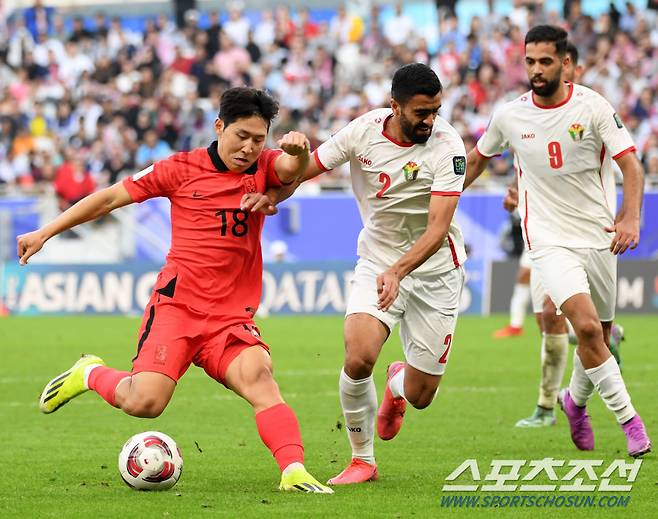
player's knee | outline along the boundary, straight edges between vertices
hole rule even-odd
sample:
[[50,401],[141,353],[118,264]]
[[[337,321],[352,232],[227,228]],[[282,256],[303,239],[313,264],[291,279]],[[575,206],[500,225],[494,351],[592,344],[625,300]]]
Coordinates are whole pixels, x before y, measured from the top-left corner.
[[161,415],[166,406],[166,402],[162,402],[161,400],[154,397],[146,396],[135,396],[127,398],[122,404],[121,408],[126,414],[137,417],[144,418],[155,418]]
[[577,331],[578,338],[580,343],[594,342],[598,342],[603,339],[603,333],[600,322],[595,319],[587,319],[579,324]]
[[434,387],[424,387],[419,391],[410,395],[405,395],[409,403],[416,409],[421,410],[427,408],[433,401],[438,392],[438,388]]
[[344,368],[347,375],[354,380],[358,380],[366,378],[372,374],[376,358],[375,360],[367,357],[352,355],[347,354],[345,361],[345,365]]

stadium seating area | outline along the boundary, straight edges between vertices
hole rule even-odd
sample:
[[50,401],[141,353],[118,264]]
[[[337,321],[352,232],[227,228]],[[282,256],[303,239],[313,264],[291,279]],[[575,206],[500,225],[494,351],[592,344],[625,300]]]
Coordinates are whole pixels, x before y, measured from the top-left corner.
[[[187,11],[184,26],[178,28],[166,14],[136,21],[100,14],[90,18],[76,18],[39,5],[9,13],[0,3],[0,190],[3,194],[54,192],[62,209],[89,193],[178,150],[205,145],[213,138],[213,124],[223,89],[240,84],[270,89],[280,100],[281,112],[271,131],[272,142],[291,128],[305,132],[315,147],[350,119],[372,108],[387,104],[391,73],[402,64],[419,61],[432,65],[445,85],[442,114],[460,131],[469,150],[484,129],[496,105],[528,89],[523,60],[523,36],[530,25],[546,22],[567,27],[587,69],[581,82],[603,93],[615,106],[635,138],[650,184],[658,185],[658,18],[655,10],[639,11],[632,2],[591,16],[578,0],[565,1],[563,10],[552,10],[541,1],[519,1],[504,16],[494,12],[458,21],[451,9],[430,4],[437,27],[432,31],[419,31],[409,6],[373,6],[367,13],[353,13],[340,6],[335,10],[294,10],[283,6],[246,14],[237,2],[223,12]],[[509,182],[511,173],[509,156],[493,162],[485,185],[497,188]],[[325,175],[311,190],[347,188],[346,170]]]

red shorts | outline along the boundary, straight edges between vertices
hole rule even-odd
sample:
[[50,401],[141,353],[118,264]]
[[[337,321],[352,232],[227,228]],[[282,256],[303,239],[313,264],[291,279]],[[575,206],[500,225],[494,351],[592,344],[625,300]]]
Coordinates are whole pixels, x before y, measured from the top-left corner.
[[147,372],[155,372],[165,374],[177,382],[192,363],[204,369],[209,376],[223,384],[226,371],[231,362],[246,348],[257,345],[269,352],[269,348],[262,340],[254,321],[248,320],[235,325],[235,318],[227,325],[227,317],[210,315],[190,308],[165,295],[154,291],[145,311],[140,330],[137,354],[133,361],[132,373]]

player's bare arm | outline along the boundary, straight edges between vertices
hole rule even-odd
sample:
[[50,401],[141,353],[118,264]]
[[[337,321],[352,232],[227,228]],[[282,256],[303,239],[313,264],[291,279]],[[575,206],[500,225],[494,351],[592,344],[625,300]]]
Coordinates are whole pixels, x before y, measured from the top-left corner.
[[96,219],[116,209],[134,202],[121,182],[120,182],[114,185],[94,193],[81,200],[61,214],[50,223],[35,231],[17,236],[17,252],[20,264],[25,265],[30,257],[39,251],[48,239],[79,224]]
[[439,250],[444,241],[449,229],[459,198],[458,196],[432,196],[430,202],[427,227],[425,231],[411,248],[393,265],[377,277],[377,288],[379,296],[379,308],[385,312],[393,304],[399,292],[400,281],[407,275],[418,267]]
[[277,158],[274,165],[275,170],[282,183],[287,184],[295,181],[304,173],[310,161],[309,156],[310,144],[306,136],[299,132],[288,132],[277,144],[285,152]]
[[604,229],[610,233],[615,233],[609,249],[615,254],[623,254],[628,248],[635,249],[639,243],[640,235],[640,215],[644,186],[644,174],[640,163],[635,153],[628,153],[615,160],[623,173],[623,199],[622,206],[615,219],[614,225]]
[[486,167],[491,158],[485,157],[474,148],[467,154],[467,160],[466,173],[463,188],[464,190],[480,176]]

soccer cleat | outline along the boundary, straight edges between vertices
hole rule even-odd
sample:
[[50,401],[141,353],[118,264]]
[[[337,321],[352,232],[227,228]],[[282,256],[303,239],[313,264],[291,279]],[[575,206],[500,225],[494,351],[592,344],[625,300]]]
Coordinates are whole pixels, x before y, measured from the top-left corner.
[[494,332],[493,337],[498,339],[521,336],[523,333],[523,328],[519,327],[515,327],[510,325],[505,326],[505,327]]
[[317,481],[312,475],[308,473],[304,467],[299,467],[286,474],[282,474],[281,481],[279,487],[280,490],[289,491],[295,491],[307,493],[334,494],[333,490]]
[[594,436],[589,415],[587,414],[586,407],[580,407],[575,404],[572,399],[568,387],[561,390],[558,396],[558,401],[567,418],[569,423],[572,441],[579,450],[594,450]]
[[515,427],[522,428],[538,428],[551,426],[555,425],[556,421],[555,413],[553,409],[547,409],[537,406],[535,410],[531,416],[520,420],[515,425]]
[[87,391],[84,381],[84,373],[87,366],[94,364],[106,364],[99,357],[85,354],[68,370],[60,374],[49,382],[45,387],[40,397],[39,404],[40,410],[44,413],[48,414],[55,411],[75,397]]
[[651,442],[646,432],[645,426],[639,415],[636,414],[631,420],[621,425],[627,440],[627,447],[629,455],[635,458],[640,457],[651,451]]
[[333,478],[329,479],[327,483],[330,485],[341,485],[362,483],[370,481],[375,481],[379,479],[377,468],[376,464],[370,464],[358,458],[353,458],[350,464],[339,474]]
[[617,362],[621,370],[622,366],[622,362],[620,354],[621,342],[625,340],[625,333],[624,328],[620,325],[613,323],[611,327],[609,345],[609,349],[611,353]]
[[389,440],[395,437],[398,433],[401,427],[406,408],[406,400],[402,397],[394,398],[390,389],[390,381],[392,377],[404,368],[404,363],[399,361],[390,364],[387,369],[387,380],[383,398],[377,414],[377,428],[378,436],[383,440]]

